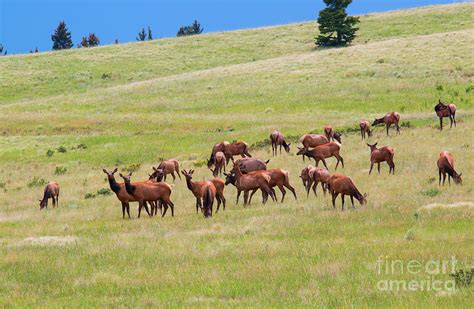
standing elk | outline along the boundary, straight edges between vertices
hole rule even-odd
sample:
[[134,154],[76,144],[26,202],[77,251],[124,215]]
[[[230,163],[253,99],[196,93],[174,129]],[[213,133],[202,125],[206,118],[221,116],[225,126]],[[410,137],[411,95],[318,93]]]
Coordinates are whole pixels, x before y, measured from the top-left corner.
[[361,120],[359,124],[361,136],[363,141],[366,137],[366,133],[368,137],[370,137],[372,136],[372,132],[370,129],[370,125],[368,121],[366,120]]
[[329,142],[329,143],[322,145],[316,147],[312,149],[298,147],[299,151],[298,150],[297,155],[301,155],[306,156],[315,160],[317,167],[320,161],[322,161],[327,170],[328,168],[325,159],[330,157],[334,157],[338,160],[335,167],[336,171],[340,161],[344,169],[344,162],[342,158],[339,153],[340,149],[340,145],[335,142]]
[[328,181],[329,185],[329,189],[331,193],[332,197],[332,203],[335,210],[335,201],[338,195],[341,194],[342,206],[342,210],[344,210],[345,195],[349,195],[351,200],[352,207],[355,208],[353,199],[354,197],[360,202],[361,206],[367,203],[367,194],[362,195],[357,188],[351,178],[338,173],[335,173],[330,176]]
[[[117,171],[117,167],[112,171],[108,171],[104,168],[103,171],[107,176],[110,188],[116,195],[118,199],[122,205],[122,210],[123,218],[125,218],[125,211],[130,219],[130,208],[129,203],[139,201],[134,197],[126,192],[125,183],[117,183],[114,175]],[[145,209],[150,216],[150,213],[146,204]]]
[[450,180],[452,177],[455,183],[456,184],[462,184],[462,173],[457,173],[454,168],[454,159],[451,153],[447,152],[448,151],[444,151],[439,154],[437,161],[437,164],[439,172],[439,185],[441,185],[441,178],[443,178],[443,185],[445,184],[446,176],[447,173],[448,175],[448,181],[449,185],[451,185]]
[[384,117],[380,118],[376,118],[372,124],[372,126],[375,126],[379,124],[384,123],[386,127],[387,137],[389,134],[389,129],[392,124],[395,125],[396,130],[398,135],[399,133],[400,135],[400,129],[399,125],[400,115],[398,112],[389,112],[391,113],[387,113]]
[[185,176],[188,189],[192,192],[196,199],[196,212],[198,213],[200,208],[206,218],[212,216],[214,199],[218,199],[218,205],[216,213],[218,211],[220,203],[220,199],[217,195],[217,189],[212,181],[207,181],[193,182],[192,179],[195,170],[182,170],[181,173]]
[[226,158],[226,164],[228,164],[230,160],[234,161],[233,156],[240,155],[242,158],[247,157],[252,157],[248,151],[249,147],[247,143],[241,141],[237,142],[230,143],[226,141],[224,141],[214,145],[211,154],[208,164],[214,164],[215,160],[215,154],[219,151],[223,152]]
[[47,209],[48,203],[48,199],[52,199],[53,208],[57,206],[59,206],[59,190],[60,192],[59,184],[56,182],[48,182],[44,189],[44,192],[43,199],[39,200],[40,204],[40,210],[44,208]]
[[[316,134],[304,134],[299,140],[301,144],[302,142],[303,148],[312,148],[325,144],[329,143],[329,139],[324,135]],[[305,155],[303,155],[303,162],[305,159]]]
[[164,174],[164,181],[166,181],[167,175],[170,174],[171,174],[173,178],[173,182],[176,180],[175,173],[176,172],[181,181],[181,177],[179,171],[179,165],[178,161],[174,159],[169,159],[171,160],[166,160],[161,162],[157,168],[163,170]]
[[334,131],[332,127],[333,126],[327,125],[324,128],[324,132],[326,137],[328,140],[329,141],[336,141],[340,143],[342,143],[341,136],[342,136],[341,133],[335,132]]
[[143,206],[148,213],[150,217],[153,215],[148,212],[147,206],[146,202],[154,202],[158,201],[164,206],[164,210],[161,217],[164,217],[169,207],[171,208],[171,213],[174,217],[174,205],[170,199],[170,196],[172,192],[171,186],[164,182],[152,182],[148,181],[144,182],[137,182],[131,183],[131,178],[132,174],[131,172],[127,175],[118,174],[124,179],[125,188],[128,194],[132,195],[139,203],[139,209],[138,216],[140,219],[141,208],[142,210]]
[[282,133],[276,130],[275,130],[270,134],[270,139],[272,147],[272,155],[275,156],[277,155],[278,147],[279,145],[280,155],[281,155],[282,150],[282,146],[288,154],[290,151],[290,147],[291,143],[286,142]]
[[370,149],[371,153],[370,160],[371,164],[370,166],[369,175],[370,175],[373,168],[374,163],[377,163],[378,172],[380,175],[380,163],[386,161],[389,167],[389,175],[390,173],[394,174],[395,166],[393,159],[394,157],[394,150],[392,147],[386,146],[379,148],[376,147],[378,143],[378,142],[374,144],[371,144],[373,145],[367,143],[367,145]]
[[[225,172],[226,164],[227,159],[226,159],[225,155],[222,151],[218,151],[217,153],[216,151],[214,158],[214,162],[213,162],[209,159],[207,163],[208,168],[212,171],[213,176],[216,177],[223,172]],[[214,164],[214,170],[210,169]]]
[[[275,191],[273,189],[276,185],[282,193],[281,203],[283,203],[286,193],[285,187],[290,190],[293,194],[297,201],[297,196],[294,188],[290,185],[289,180],[289,173],[285,170],[277,168],[276,169],[272,169],[264,171],[263,172],[270,176],[270,180],[269,185],[273,192]],[[257,190],[256,189],[252,191],[249,200],[250,204],[252,197]],[[262,192],[264,199],[266,199],[265,194],[266,194],[263,190]]]
[[434,109],[436,113],[436,114],[439,118],[440,122],[440,129],[442,132],[443,128],[443,118],[445,117],[449,117],[450,121],[450,128],[452,128],[454,122],[454,126],[456,127],[456,122],[455,118],[456,110],[456,106],[453,104],[445,104],[441,102],[441,100],[440,99],[437,105],[436,105]]
[[232,184],[237,188],[237,192],[236,205],[238,202],[241,192],[244,191],[244,206],[250,204],[249,195],[249,191],[257,190],[259,189],[267,195],[264,195],[263,203],[265,204],[267,200],[268,196],[270,196],[274,202],[276,199],[274,192],[270,187],[271,177],[264,172],[266,171],[255,171],[247,174],[243,174],[237,164],[234,173],[225,174],[226,178],[225,185]]
[[308,177],[309,179],[306,186],[307,196],[309,196],[309,192],[312,183],[312,189],[315,195],[316,196],[318,195],[317,194],[316,190],[319,183],[321,183],[321,185],[324,195],[326,195],[326,191],[330,175],[329,171],[327,169],[319,167],[314,167],[308,170]]

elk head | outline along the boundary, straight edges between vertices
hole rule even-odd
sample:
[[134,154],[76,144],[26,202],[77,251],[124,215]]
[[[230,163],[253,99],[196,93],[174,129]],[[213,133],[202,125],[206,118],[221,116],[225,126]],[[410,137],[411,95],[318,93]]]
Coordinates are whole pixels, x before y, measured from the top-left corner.
[[46,200],[40,200],[42,199],[39,200],[40,204],[40,210],[46,207]]
[[462,177],[461,179],[462,173],[459,174],[455,172],[454,174],[453,172],[453,179],[456,185],[457,184],[461,184],[462,186]]
[[371,152],[372,152],[377,149],[376,147],[378,143],[377,141],[376,143],[372,144],[372,145],[367,143],[367,146],[370,147]]
[[131,181],[132,172],[128,173],[130,174],[124,175],[120,173],[119,174],[120,177],[123,178],[125,183],[130,183]]
[[363,197],[362,195],[361,198],[359,200],[360,204],[363,205],[367,204],[367,193],[364,193]]
[[342,134],[337,132],[336,131],[333,135],[333,138],[339,142],[341,145],[342,141],[341,139],[342,135]]
[[114,170],[110,172],[105,169],[103,169],[103,171],[106,175],[107,174],[108,179],[114,179],[114,175],[117,171],[119,169],[115,168]]
[[164,174],[164,170],[159,168],[152,167],[153,171],[154,172],[150,175],[149,176],[149,180],[157,179],[156,180],[157,182],[161,182],[163,180]]
[[380,119],[375,118],[372,124],[372,126],[375,126],[384,122],[384,118],[378,118]]
[[236,177],[234,173],[225,173],[224,171],[224,176],[226,176],[225,185],[231,184],[235,185]]
[[193,176],[194,172],[194,170],[192,169],[188,171],[187,171],[183,169],[181,172],[184,177],[185,175],[186,180],[191,180]]
[[288,143],[284,142],[283,145],[286,152],[289,153],[290,151],[290,147],[291,143]]

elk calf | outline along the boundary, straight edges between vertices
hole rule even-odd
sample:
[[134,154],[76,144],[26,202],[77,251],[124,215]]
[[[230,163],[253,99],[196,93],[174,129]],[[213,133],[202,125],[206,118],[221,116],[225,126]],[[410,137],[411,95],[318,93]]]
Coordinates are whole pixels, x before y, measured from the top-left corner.
[[353,198],[355,197],[359,202],[362,205],[366,204],[367,200],[366,201],[367,194],[362,195],[356,187],[354,183],[350,177],[345,176],[341,174],[335,173],[329,177],[329,188],[332,196],[332,200],[333,208],[336,208],[335,201],[338,195],[341,194],[342,206],[342,210],[344,210],[345,195],[349,195],[351,200],[352,207],[355,208]]
[[[210,170],[211,169],[212,173],[214,177],[216,177],[223,172],[225,172],[226,164],[227,160],[225,154],[221,151],[219,151],[215,153],[214,157],[214,161],[208,160],[207,165]],[[214,165],[214,170],[210,168]]]
[[448,117],[450,120],[450,128],[452,128],[454,122],[454,126],[456,127],[456,122],[455,118],[456,110],[456,106],[453,104],[445,104],[441,102],[441,100],[440,99],[437,105],[436,105],[434,109],[436,113],[436,114],[439,118],[440,122],[440,129],[442,132],[443,128],[443,117]]
[[316,196],[318,195],[317,194],[316,190],[319,183],[321,183],[324,195],[326,195],[326,187],[327,187],[330,175],[329,171],[327,169],[318,167],[312,167],[308,172],[309,181],[308,181],[306,186],[307,196],[309,196],[309,192],[312,183],[312,189],[315,195]]
[[173,182],[174,182],[176,178],[175,175],[175,171],[180,179],[181,179],[181,177],[179,173],[179,165],[178,161],[174,159],[169,159],[171,160],[162,161],[157,168],[163,170],[164,174],[164,181],[166,181],[167,175],[170,174],[173,178]]
[[192,192],[196,199],[196,212],[199,212],[200,208],[206,218],[212,216],[213,210],[213,202],[216,198],[218,203],[216,213],[218,212],[221,202],[223,203],[223,207],[225,211],[225,199],[223,195],[224,187],[224,181],[220,179],[214,179],[207,181],[193,182],[192,179],[195,170],[182,170],[181,173],[185,176],[188,189]]
[[322,145],[316,147],[312,149],[298,147],[299,151],[298,150],[297,155],[301,155],[306,156],[315,160],[317,167],[320,161],[322,161],[327,170],[328,168],[325,159],[331,157],[336,157],[337,161],[335,168],[336,170],[340,161],[344,169],[344,163],[343,158],[339,155],[340,148],[340,144],[333,142],[329,142],[329,143]]
[[39,200],[40,204],[40,210],[44,208],[47,209],[48,203],[48,199],[52,198],[53,208],[60,205],[59,204],[59,190],[60,192],[59,184],[56,182],[48,182],[48,183],[45,188],[44,191],[43,199]]
[[453,178],[455,184],[462,184],[462,173],[457,173],[454,168],[454,159],[451,153],[447,152],[448,151],[444,151],[440,153],[438,157],[437,164],[439,172],[439,185],[441,185],[441,178],[443,178],[443,186],[445,183],[446,177],[446,173],[448,176],[448,182],[450,186],[450,178]]
[[372,124],[372,126],[375,126],[379,124],[384,123],[386,126],[387,137],[389,134],[389,129],[392,124],[396,127],[397,134],[400,134],[400,129],[399,125],[400,115],[398,112],[389,112],[391,113],[387,113],[384,117],[380,118],[376,118]]
[[324,132],[326,137],[328,140],[329,141],[335,141],[335,140],[339,142],[340,143],[342,143],[341,136],[343,136],[339,133],[335,132],[334,131],[332,127],[333,126],[326,125],[324,128]]
[[371,164],[370,166],[369,175],[370,175],[373,168],[374,163],[377,163],[378,172],[380,175],[380,163],[386,161],[389,166],[389,174],[392,173],[394,174],[395,165],[393,160],[394,156],[394,149],[391,147],[385,146],[378,149],[376,147],[378,143],[376,143],[372,145],[367,143],[367,146],[370,147],[371,155],[370,160]]
[[280,150],[280,155],[283,147],[288,154],[290,151],[290,145],[291,143],[286,142],[282,133],[276,130],[275,130],[270,134],[270,139],[272,147],[272,155],[275,156],[277,155],[278,145]]
[[362,120],[359,124],[362,139],[363,141],[366,137],[366,133],[368,137],[370,137],[372,136],[372,132],[370,129],[370,125],[368,121],[366,120]]

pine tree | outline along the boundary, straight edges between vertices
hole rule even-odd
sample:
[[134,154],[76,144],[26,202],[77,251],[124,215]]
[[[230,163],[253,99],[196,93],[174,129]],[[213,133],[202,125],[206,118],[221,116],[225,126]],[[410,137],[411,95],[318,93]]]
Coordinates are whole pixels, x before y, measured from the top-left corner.
[[138,41],[145,41],[146,37],[145,29],[144,28],[138,33],[138,37],[135,39]]
[[194,35],[199,34],[203,32],[203,29],[200,24],[196,19],[191,25],[187,26],[182,26],[177,33],[177,35],[178,37],[183,36]]
[[100,43],[100,39],[94,34],[96,33],[90,33],[88,39],[88,43],[89,47],[91,47],[98,46]]
[[71,34],[68,30],[64,21],[61,21],[58,26],[51,38],[53,42],[53,46],[52,49],[55,50],[68,49],[72,47],[73,45],[71,38]]
[[153,40],[151,28],[148,26],[148,40]]
[[195,20],[192,25],[193,33],[194,34],[201,34],[203,31],[203,27],[202,29],[200,23],[196,20]]
[[359,17],[347,16],[346,9],[353,0],[323,0],[328,7],[320,11],[318,20],[320,33],[316,39],[316,44],[320,46],[343,46],[351,43],[355,36],[355,34],[359,28],[354,27],[359,21]]
[[0,46],[0,56],[2,56],[7,55],[7,51],[3,45],[1,43]]

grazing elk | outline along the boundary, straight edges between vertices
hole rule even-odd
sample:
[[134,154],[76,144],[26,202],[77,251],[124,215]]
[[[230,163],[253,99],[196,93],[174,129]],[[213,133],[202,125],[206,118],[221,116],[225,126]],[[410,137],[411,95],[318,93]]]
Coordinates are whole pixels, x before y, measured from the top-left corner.
[[317,194],[316,190],[319,183],[321,183],[322,189],[325,196],[326,194],[326,190],[328,183],[330,175],[329,171],[327,169],[319,167],[314,167],[308,170],[308,177],[309,179],[306,185],[307,196],[309,196],[309,192],[312,183],[312,189],[315,195],[316,196],[318,195]]
[[161,162],[157,168],[163,170],[164,174],[164,181],[166,181],[167,175],[170,174],[171,174],[173,178],[173,182],[176,180],[175,173],[176,172],[181,181],[181,177],[179,171],[179,165],[178,161],[174,159],[169,159],[171,160],[166,160]]
[[278,145],[280,150],[280,154],[281,154],[282,146],[288,154],[290,151],[290,145],[291,143],[286,142],[282,133],[276,130],[275,130],[270,134],[270,139],[272,147],[272,155],[275,156],[277,155]]
[[[208,160],[207,164],[208,168],[212,171],[213,176],[216,177],[223,172],[225,172],[226,164],[227,159],[226,159],[225,155],[222,151],[218,151],[217,153],[216,151],[214,158],[214,163],[210,160]],[[214,170],[210,169],[214,164]]]
[[226,163],[227,165],[231,159],[233,162],[233,156],[237,155],[241,155],[242,158],[246,157],[252,157],[248,151],[249,147],[247,143],[240,141],[231,143],[224,141],[214,145],[209,161],[210,161],[210,164],[214,164],[215,158],[215,154],[219,151],[223,152],[226,158]]
[[47,209],[48,203],[48,199],[52,198],[53,208],[60,205],[59,204],[59,190],[60,192],[59,184],[56,182],[48,182],[48,183],[44,189],[44,192],[43,199],[39,200],[40,204],[40,210],[44,208]]
[[329,182],[329,189],[332,196],[332,200],[333,208],[336,208],[335,201],[338,195],[341,194],[342,206],[342,210],[344,210],[345,195],[349,195],[351,200],[352,207],[355,208],[353,198],[355,197],[359,202],[362,205],[366,204],[367,200],[366,201],[367,194],[362,195],[359,191],[350,177],[345,176],[341,174],[335,173],[329,177],[328,184]]
[[394,157],[394,150],[392,147],[386,146],[379,148],[376,147],[378,143],[372,144],[372,145],[367,143],[367,146],[370,147],[371,154],[370,161],[371,163],[369,173],[370,176],[374,163],[377,163],[378,172],[380,175],[380,163],[386,161],[389,167],[389,175],[390,173],[394,174],[395,166],[393,159]]
[[454,168],[454,160],[452,154],[446,151],[444,151],[439,154],[437,161],[437,164],[439,172],[439,185],[441,185],[441,179],[443,175],[443,185],[445,184],[446,176],[447,173],[448,175],[448,182],[450,186],[450,180],[451,176],[456,184],[462,184],[462,173],[457,173]]
[[337,161],[335,168],[336,170],[340,161],[344,169],[344,162],[342,158],[339,153],[340,149],[340,145],[335,142],[329,142],[329,143],[322,145],[316,147],[312,149],[298,147],[299,151],[298,150],[297,155],[303,155],[314,159],[317,167],[320,161],[322,161],[327,170],[328,168],[325,159],[331,157],[336,157]]
[[315,166],[309,165],[303,168],[301,172],[299,177],[302,179],[303,185],[306,189],[307,184],[310,179],[309,176],[309,171]]
[[207,181],[193,182],[192,179],[195,170],[182,170],[181,173],[185,176],[188,189],[192,192],[196,199],[196,212],[198,212],[200,208],[206,218],[212,216],[214,199],[218,199],[218,205],[220,205],[220,198],[217,197],[217,190],[213,182]]
[[366,133],[368,137],[370,137],[372,136],[372,132],[370,129],[370,125],[368,121],[366,120],[361,120],[359,124],[362,139],[363,141],[366,137]]
[[267,165],[269,162],[269,160],[265,161],[261,160],[257,158],[243,158],[236,160],[234,163],[234,168],[230,171],[235,174],[235,166],[239,166],[241,172],[245,174],[250,172],[262,170],[266,170],[267,169]]
[[450,128],[452,128],[454,122],[454,126],[456,127],[456,122],[455,118],[456,110],[456,106],[453,104],[445,104],[441,102],[441,100],[440,99],[437,105],[436,105],[434,109],[436,113],[436,114],[439,118],[440,122],[440,129],[442,132],[443,128],[443,118],[445,117],[449,117],[450,121]]
[[226,174],[226,180],[225,185],[232,184],[237,188],[237,192],[236,205],[238,202],[241,192],[244,191],[244,206],[249,204],[250,202],[248,198],[249,196],[249,191],[257,190],[259,189],[266,193],[264,196],[263,203],[265,204],[267,200],[268,196],[270,196],[274,202],[276,199],[274,192],[270,187],[271,177],[264,172],[266,171],[255,171],[247,174],[243,174],[237,164],[236,166],[235,173]]
[[329,141],[336,141],[340,143],[342,143],[341,136],[342,136],[341,133],[335,132],[334,131],[332,127],[333,126],[327,125],[324,128],[324,132],[326,137],[328,140]]
[[399,125],[400,115],[398,112],[389,112],[391,113],[387,113],[384,117],[380,118],[376,118],[372,124],[372,126],[375,126],[379,124],[384,123],[386,126],[386,130],[388,136],[389,134],[389,129],[392,124],[396,127],[397,134],[400,134],[400,129]]
[[[139,203],[139,208],[138,217],[140,217],[141,209],[144,207],[147,212],[148,212],[146,202],[152,202],[159,201],[162,206],[164,206],[164,210],[161,217],[164,217],[169,207],[171,208],[171,213],[174,217],[174,205],[170,198],[172,191],[172,187],[164,182],[152,182],[148,181],[144,182],[139,182],[131,183],[131,178],[132,174],[131,172],[127,175],[118,174],[124,179],[125,188],[128,194],[132,195]],[[148,213],[150,217],[153,215]]]
[[[137,199],[131,195],[127,193],[124,183],[117,183],[114,175],[117,171],[117,167],[112,171],[108,171],[104,168],[103,171],[107,176],[110,188],[116,195],[118,199],[122,205],[122,210],[123,218],[125,218],[125,213],[126,211],[130,219],[130,209],[129,202],[137,202]],[[145,209],[150,216],[150,213],[147,206],[145,204]]]
[[[283,203],[286,193],[285,187],[290,190],[293,194],[296,201],[297,199],[295,189],[290,185],[289,180],[289,173],[285,170],[277,168],[278,169],[272,169],[264,171],[263,172],[270,176],[270,180],[269,185],[272,190],[276,186],[278,187],[282,194],[281,202]],[[253,195],[257,190],[256,189],[252,191],[249,199],[249,203],[250,203]],[[266,193],[262,190],[263,198],[266,199],[265,195]]]

